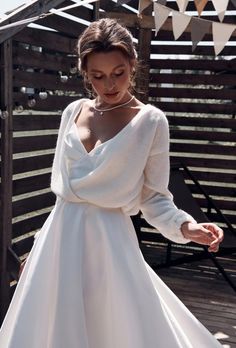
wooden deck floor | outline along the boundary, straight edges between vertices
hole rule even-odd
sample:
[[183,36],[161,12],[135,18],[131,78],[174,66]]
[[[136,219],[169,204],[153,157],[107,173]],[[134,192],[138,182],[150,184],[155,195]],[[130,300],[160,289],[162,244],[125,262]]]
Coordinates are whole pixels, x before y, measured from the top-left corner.
[[[161,269],[156,271],[160,277],[181,300],[198,319],[204,324],[213,335],[217,338],[224,348],[236,348],[236,294],[215,267],[210,259],[200,261],[173,267]],[[147,243],[140,246],[146,260],[149,264],[158,263],[165,254],[165,247]],[[236,285],[236,255],[234,256],[226,257],[219,259],[220,263],[230,275]]]

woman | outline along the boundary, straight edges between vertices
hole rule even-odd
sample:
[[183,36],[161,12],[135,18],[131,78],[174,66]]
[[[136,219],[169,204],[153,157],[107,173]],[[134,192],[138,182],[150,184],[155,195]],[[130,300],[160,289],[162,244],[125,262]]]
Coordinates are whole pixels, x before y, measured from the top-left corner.
[[63,112],[53,165],[51,187],[57,198],[55,206],[43,227],[28,258],[3,325],[0,340],[0,348],[188,348],[209,348],[221,346],[216,340],[193,316],[143,260],[130,216],[141,210],[145,218],[168,238],[181,243],[192,241],[209,246],[209,251],[216,252],[223,237],[223,231],[214,224],[209,223],[197,224],[192,217],[185,212],[177,209],[168,190],[169,163],[168,152],[169,145],[167,120],[160,110],[149,104],[145,105],[131,94],[130,89],[137,64],[136,52],[129,32],[114,20],[104,19],[91,24],[80,37],[78,45],[81,72],[87,87],[95,94],[95,99],[83,99],[72,103]]

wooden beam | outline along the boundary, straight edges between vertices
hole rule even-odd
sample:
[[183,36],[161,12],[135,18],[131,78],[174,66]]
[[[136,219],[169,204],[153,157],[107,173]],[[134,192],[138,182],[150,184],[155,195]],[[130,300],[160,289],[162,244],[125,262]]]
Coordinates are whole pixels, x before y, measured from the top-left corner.
[[[149,28],[140,28],[138,31],[138,53],[139,61],[141,65],[138,71],[136,79],[136,88],[138,93],[138,97],[144,104],[148,103],[148,97],[150,74],[150,62],[151,46],[152,30]],[[150,5],[148,8],[147,8],[143,11],[143,15],[151,15],[152,11],[152,9]]]
[[1,119],[1,183],[0,200],[1,204],[0,219],[0,320],[2,322],[10,301],[10,274],[7,265],[7,259],[8,249],[11,245],[12,225],[12,148],[12,138],[13,134],[12,129],[12,44],[11,40],[6,40],[0,47],[0,59],[1,63],[0,70],[0,110],[6,109],[8,113],[7,117]]
[[[9,24],[25,19],[37,16],[43,13],[47,13],[48,11],[56,6],[57,6],[64,2],[64,0],[32,0],[29,4],[29,2],[23,6],[19,8],[7,17],[0,20],[0,27]],[[0,31],[0,43],[2,43],[3,42],[17,33],[29,24],[24,24],[22,25],[10,28],[6,30]]]

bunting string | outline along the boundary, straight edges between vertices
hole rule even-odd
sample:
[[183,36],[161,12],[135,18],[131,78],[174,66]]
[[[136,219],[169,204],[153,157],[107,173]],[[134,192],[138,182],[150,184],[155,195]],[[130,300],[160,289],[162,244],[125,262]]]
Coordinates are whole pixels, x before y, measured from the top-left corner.
[[[193,17],[182,12],[171,9],[162,4],[163,2],[162,0],[158,0],[154,2],[154,12],[155,36],[164,24],[169,16],[172,16],[172,22],[173,34],[176,41],[184,32],[189,25],[190,29],[192,44],[192,52],[196,49],[197,45],[204,37],[208,33],[212,33],[213,40],[214,44],[214,49],[215,55],[218,55],[223,49],[233,33],[236,29],[236,25],[231,24],[227,24],[220,22],[216,22],[204,19],[197,17]],[[218,3],[218,10],[221,11],[222,18],[223,20],[223,7]],[[198,5],[201,2],[202,9],[204,6],[203,1],[198,1]],[[184,9],[186,2],[182,8]]]

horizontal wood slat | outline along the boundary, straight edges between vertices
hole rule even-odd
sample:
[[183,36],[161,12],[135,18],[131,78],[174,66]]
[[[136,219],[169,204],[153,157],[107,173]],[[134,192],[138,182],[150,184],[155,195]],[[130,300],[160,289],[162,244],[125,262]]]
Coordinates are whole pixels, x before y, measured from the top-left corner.
[[181,85],[185,84],[190,85],[215,85],[217,86],[222,85],[226,86],[226,85],[235,87],[235,75],[233,74],[221,74],[220,77],[218,75],[198,74],[187,74],[181,73],[183,74],[171,73],[151,73],[150,76],[150,82],[162,83],[181,84]]
[[206,73],[207,71],[214,72],[236,72],[236,59],[227,60],[203,59],[196,60],[198,59],[170,59],[151,59],[151,64],[150,64],[152,69],[162,69],[181,70],[186,71],[190,70],[192,71],[197,70],[201,70]]
[[[204,181],[215,182],[227,184],[233,183],[232,184],[236,185],[236,171],[235,173],[225,172],[209,172],[207,167],[205,171],[198,171],[197,169],[193,170],[191,170],[191,172],[193,176],[198,178],[198,181]],[[185,179],[190,179],[188,175],[183,172]]]
[[54,154],[45,154],[47,155],[32,156],[16,159],[13,160],[13,174],[17,174],[47,168],[51,168],[53,160]]
[[[234,212],[235,210],[235,208],[236,202],[231,200],[232,201],[228,200],[215,199],[213,200],[216,205],[221,211],[226,210]],[[201,207],[207,209],[208,207],[208,203],[206,199],[200,198],[196,198],[196,200]]]
[[22,216],[20,215],[29,214],[34,212],[37,210],[44,209],[53,205],[54,205],[55,201],[55,196],[54,194],[50,192],[51,193],[47,193],[24,199],[23,199],[13,202],[13,217]]
[[170,150],[173,152],[193,153],[198,154],[207,154],[205,155],[211,154],[218,155],[235,156],[235,147],[231,146],[223,145],[225,146],[210,144],[211,145],[206,144],[202,145],[189,143],[171,143],[170,146]]
[[209,168],[215,169],[236,170],[236,161],[230,161],[227,159],[222,159],[217,158],[217,156],[214,158],[203,158],[203,156],[199,157],[194,157],[189,154],[187,156],[180,153],[179,156],[171,154],[171,161],[174,163],[178,162],[190,167]]
[[[176,44],[175,46],[169,45],[162,45],[164,46],[158,45],[153,45],[152,47],[151,54],[155,54],[176,55],[178,54],[183,55],[187,54],[189,55],[193,55],[192,48],[192,43],[188,46],[182,45],[178,45]],[[213,46],[208,45],[210,46],[197,46],[196,50],[194,51],[194,55],[197,56],[210,56],[214,55],[214,50]],[[235,47],[231,46],[225,46],[225,47],[221,52],[222,55],[227,56],[234,56],[235,52]],[[158,40],[158,35],[156,39]]]
[[65,83],[61,82],[59,73],[54,75],[55,74],[48,74],[32,72],[20,71],[14,71],[13,76],[13,83],[14,87],[23,87],[36,88],[40,89],[43,88],[48,89],[54,91],[54,90],[71,91],[78,91],[83,90],[83,83],[81,78],[73,77],[67,79],[69,80]]
[[13,99],[14,103],[18,103],[24,107],[26,109],[31,109],[39,111],[47,111],[45,112],[53,111],[60,112],[64,110],[67,105],[76,100],[82,97],[82,95],[80,96],[71,96],[63,95],[59,96],[55,95],[48,95],[47,99],[43,100],[41,100],[37,94],[33,96],[35,97],[36,103],[33,107],[29,107],[27,103],[28,101],[28,97],[26,94],[20,93],[14,93],[13,95]]
[[234,104],[214,104],[214,103],[206,105],[201,103],[193,102],[194,103],[186,102],[175,102],[159,101],[157,102],[153,101],[152,103],[164,111],[177,112],[181,112],[181,113],[185,112],[190,113],[215,114],[213,115],[220,114],[229,114],[233,116],[236,112],[236,103]]
[[[153,30],[152,36],[152,40],[160,42],[161,41],[167,42],[168,41],[173,42],[174,38],[173,31],[171,30],[167,30],[170,28],[165,28],[165,26],[158,32],[157,36],[155,36],[155,32]],[[187,32],[182,33],[180,37],[178,38],[178,42],[186,41],[191,42],[191,33],[186,31]],[[212,33],[206,33],[202,39],[201,42],[212,42]],[[232,23],[232,21],[233,17],[228,17],[227,19],[228,23]],[[230,42],[232,42],[236,40],[236,39],[235,35],[230,38]],[[201,15],[201,19],[204,19],[204,16]],[[226,23],[225,19],[224,22],[225,23]],[[213,17],[212,20],[214,20]]]
[[28,28],[28,27],[23,30],[14,36],[13,40],[20,42],[26,43],[38,47],[42,47],[47,50],[54,51],[62,52],[71,54],[76,51],[77,40],[73,38],[64,37],[58,33],[50,32],[52,31],[41,30],[33,28]]
[[231,117],[232,118],[214,117],[191,117],[186,117],[180,116],[168,115],[168,120],[170,125],[172,126],[176,126],[197,127],[211,127],[215,129],[218,128],[231,128],[235,130],[236,128],[236,119]]
[[15,46],[13,49],[13,64],[17,66],[18,65],[22,67],[28,67],[42,69],[54,71],[61,71],[69,73],[71,65],[75,64],[77,66],[78,62],[78,58],[71,56],[60,55],[50,54],[43,51],[42,52],[38,52],[20,47]]
[[14,138],[13,141],[13,153],[28,152],[41,150],[55,148],[56,145],[57,135],[46,135],[44,136],[34,136],[22,137]]
[[24,178],[16,180],[13,180],[13,196],[27,193],[31,193],[35,191],[45,189],[49,187],[50,185],[51,173],[47,173],[47,174],[36,175],[32,176],[28,176]]
[[30,115],[18,114],[13,116],[13,131],[30,131],[43,130],[58,129],[60,124],[61,116],[62,115]]
[[42,227],[45,221],[49,214],[50,213],[45,213],[38,215],[30,218],[24,219],[13,224],[13,238],[15,238],[21,236],[25,234],[36,230]]
[[19,256],[21,256],[27,253],[32,248],[34,240],[33,236],[30,236],[28,237],[13,243],[12,246],[13,251]]
[[[209,195],[219,196],[230,197],[236,197],[236,187],[219,186],[208,185],[204,183],[202,183],[201,186],[205,192]],[[195,186],[195,185],[190,184],[188,185],[190,188],[192,193],[197,194],[199,193],[199,191]]]
[[171,88],[163,87],[157,86],[159,87],[151,87],[149,90],[149,96],[152,97],[161,97],[178,98],[201,99],[209,99],[230,100],[230,102],[234,100],[236,101],[236,89],[219,89],[203,88],[205,87],[199,88]]
[[[235,142],[236,144],[236,132],[218,132],[214,130],[215,131],[208,131],[200,130],[202,131],[182,130],[174,130],[174,129],[170,131],[170,134],[172,139],[176,139],[197,140],[203,140],[215,143],[216,142]],[[232,155],[236,156],[236,152],[235,147],[231,146]],[[206,145],[200,144],[199,143],[200,148],[202,145],[203,147]]]
[[[219,215],[213,213],[209,215],[209,219],[212,221],[213,221],[217,224],[224,223],[224,222],[219,216]],[[231,214],[225,213],[224,214],[225,218],[229,221],[230,221],[231,224],[234,225],[236,224],[236,216]],[[230,244],[232,245],[235,245],[235,237],[234,239],[234,243],[233,241],[234,244]]]

